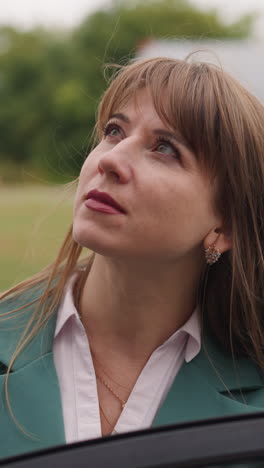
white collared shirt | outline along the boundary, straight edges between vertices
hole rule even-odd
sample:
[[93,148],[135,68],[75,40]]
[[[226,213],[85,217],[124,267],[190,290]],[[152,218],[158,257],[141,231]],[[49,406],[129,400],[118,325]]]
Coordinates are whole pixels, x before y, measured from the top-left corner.
[[[102,435],[101,430],[100,416],[96,377],[88,341],[86,333],[73,302],[72,292],[74,276],[66,286],[64,296],[58,311],[53,347],[55,366],[58,377],[61,395],[66,443],[99,437]],[[187,322],[154,351],[141,373],[116,424],[114,433],[126,432],[150,427],[184,361],[189,362],[199,353],[201,346],[201,338],[198,312],[196,309]]]

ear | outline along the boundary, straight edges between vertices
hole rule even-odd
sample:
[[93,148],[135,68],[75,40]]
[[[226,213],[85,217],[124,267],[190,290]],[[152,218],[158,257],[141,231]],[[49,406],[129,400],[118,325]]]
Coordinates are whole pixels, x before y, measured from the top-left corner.
[[203,244],[205,249],[213,245],[222,253],[232,249],[232,239],[231,234],[224,229],[225,228],[220,228],[216,227],[209,232],[204,239]]

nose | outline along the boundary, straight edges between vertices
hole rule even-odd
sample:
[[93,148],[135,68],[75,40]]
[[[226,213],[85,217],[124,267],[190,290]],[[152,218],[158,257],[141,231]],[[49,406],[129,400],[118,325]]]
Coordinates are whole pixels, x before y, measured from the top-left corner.
[[100,175],[110,177],[116,181],[120,183],[127,183],[130,179],[132,173],[131,162],[132,161],[131,154],[131,144],[127,141],[123,140],[108,151],[103,153],[100,158],[98,164],[98,171]]

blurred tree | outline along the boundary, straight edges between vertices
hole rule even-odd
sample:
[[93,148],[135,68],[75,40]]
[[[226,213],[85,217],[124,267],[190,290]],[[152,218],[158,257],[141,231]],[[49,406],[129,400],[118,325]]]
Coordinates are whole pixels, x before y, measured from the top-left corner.
[[107,9],[100,10],[89,16],[74,31],[62,33],[40,30],[23,32],[7,27],[0,27],[0,164],[7,161],[26,166],[30,165],[43,171],[48,171],[50,177],[59,178],[73,176],[77,174],[89,145],[97,103],[105,87],[103,68],[104,63],[124,63],[135,54],[141,43],[150,38],[174,39],[178,37],[190,39],[204,39],[208,38],[237,39],[250,36],[254,22],[254,15],[246,15],[233,24],[224,24],[216,10],[202,11],[187,0],[153,0],[128,2],[115,0]]
[[236,22],[231,24],[225,24],[215,9],[204,11],[195,6],[187,0],[151,0],[127,2],[116,0],[108,10],[101,10],[88,17],[75,31],[74,36],[79,45],[89,49],[98,60],[125,60],[130,54],[134,55],[138,44],[145,39],[151,38],[164,38],[206,39],[210,38],[233,39],[238,39],[248,36],[251,32],[254,19],[254,15],[245,15]]

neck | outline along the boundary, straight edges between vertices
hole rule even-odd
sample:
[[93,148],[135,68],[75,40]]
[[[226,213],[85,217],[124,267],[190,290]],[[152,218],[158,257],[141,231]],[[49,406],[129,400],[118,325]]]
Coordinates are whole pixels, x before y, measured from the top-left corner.
[[196,305],[197,287],[201,273],[201,262],[190,265],[185,261],[185,266],[157,265],[155,269],[152,265],[144,264],[140,265],[109,258],[96,254],[92,265],[83,287],[79,305],[82,319],[88,335],[91,346],[100,354],[108,350],[119,355],[126,355],[131,361],[148,359],[152,352],[188,320]]

